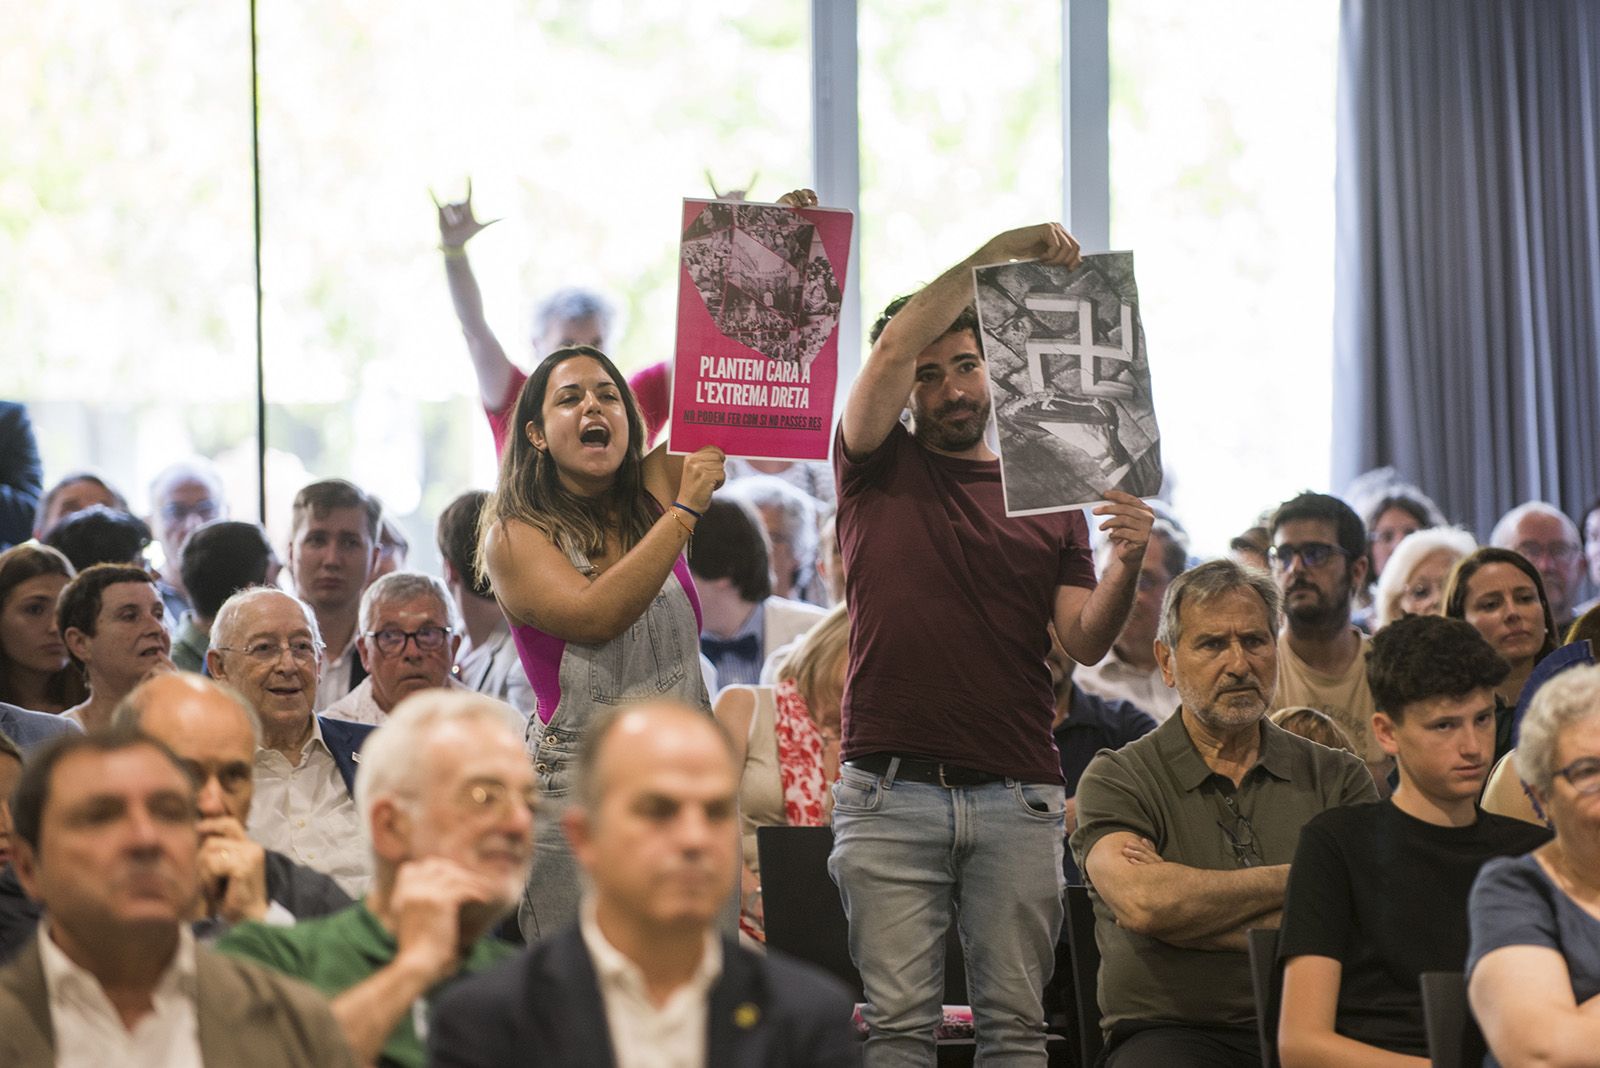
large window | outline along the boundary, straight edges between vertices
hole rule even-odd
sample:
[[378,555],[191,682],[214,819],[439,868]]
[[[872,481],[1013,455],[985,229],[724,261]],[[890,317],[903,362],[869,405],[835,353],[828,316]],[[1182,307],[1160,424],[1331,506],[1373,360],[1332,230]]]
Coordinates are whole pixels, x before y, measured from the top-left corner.
[[1327,489],[1330,468],[1336,4],[1172,3],[1167,0],[1110,0],[1112,244],[1134,250],[1163,448],[1175,505],[1203,553],[1218,552],[1257,515],[1304,488]]

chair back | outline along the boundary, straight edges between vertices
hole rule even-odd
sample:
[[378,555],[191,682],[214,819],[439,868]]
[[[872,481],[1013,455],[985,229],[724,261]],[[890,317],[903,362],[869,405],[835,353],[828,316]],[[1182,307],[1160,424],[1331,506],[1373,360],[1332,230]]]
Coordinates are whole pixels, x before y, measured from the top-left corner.
[[1097,1064],[1103,1045],[1100,1009],[1097,998],[1100,955],[1095,935],[1095,918],[1093,906],[1087,888],[1081,885],[1067,887],[1065,897],[1065,915],[1072,966],[1080,1049],[1080,1063],[1085,1066]]
[[[826,865],[833,846],[833,833],[830,827],[769,826],[756,829],[767,946],[817,966],[843,981],[858,1002],[864,1001],[862,982],[849,950],[848,923],[838,889],[833,882]],[[946,935],[944,1004],[969,1005],[963,951],[953,922]]]
[[1435,1068],[1480,1068],[1487,1053],[1486,1042],[1469,1006],[1464,975],[1458,972],[1427,972],[1420,976],[1426,1034],[1429,1047],[1431,1063]]
[[1247,930],[1247,946],[1257,1021],[1257,1032],[1263,1068],[1279,1068],[1280,1064],[1277,1047],[1277,1037],[1282,987],[1282,971],[1278,963],[1279,930],[1275,928],[1260,928]]

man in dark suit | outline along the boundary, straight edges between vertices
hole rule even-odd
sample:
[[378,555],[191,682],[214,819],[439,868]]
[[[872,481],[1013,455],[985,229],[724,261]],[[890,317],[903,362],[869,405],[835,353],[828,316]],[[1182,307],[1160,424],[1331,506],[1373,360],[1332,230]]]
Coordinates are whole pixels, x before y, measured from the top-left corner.
[[0,551],[29,538],[42,490],[42,465],[26,407],[21,403],[0,400]]
[[563,824],[593,888],[578,925],[547,939],[520,956],[458,985],[440,1001],[429,1037],[435,1066],[488,1066],[514,1063],[559,1064],[573,1068],[630,1068],[647,1065],[765,1066],[769,1067],[859,1065],[860,1049],[851,1025],[852,1001],[842,986],[822,973],[773,953],[761,957],[714,933],[713,926],[735,882],[739,865],[736,808],[738,779],[729,739],[709,717],[676,705],[653,705],[610,713],[593,723],[579,766],[575,800]]

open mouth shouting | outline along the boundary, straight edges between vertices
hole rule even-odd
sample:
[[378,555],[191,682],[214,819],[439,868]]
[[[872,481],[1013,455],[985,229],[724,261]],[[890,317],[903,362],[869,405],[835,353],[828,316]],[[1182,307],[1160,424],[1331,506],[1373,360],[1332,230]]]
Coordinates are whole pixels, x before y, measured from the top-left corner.
[[603,450],[608,447],[612,439],[612,434],[609,426],[600,422],[592,422],[581,428],[579,435],[579,443],[586,449],[592,449]]

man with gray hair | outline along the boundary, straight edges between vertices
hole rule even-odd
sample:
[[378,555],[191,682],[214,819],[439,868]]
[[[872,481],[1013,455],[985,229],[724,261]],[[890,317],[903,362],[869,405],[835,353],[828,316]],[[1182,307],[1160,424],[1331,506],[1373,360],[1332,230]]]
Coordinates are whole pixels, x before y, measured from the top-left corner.
[[404,701],[364,747],[356,792],[376,871],[371,891],[359,902],[333,915],[287,927],[246,924],[232,930],[218,946],[225,952],[249,958],[311,983],[331,998],[333,1012],[359,1062],[422,1068],[429,1004],[455,980],[513,955],[513,948],[488,934],[522,894],[530,864],[536,795],[532,769],[505,705],[477,694],[427,690]]
[[125,698],[114,715],[113,724],[139,730],[167,745],[185,766],[196,785],[198,856],[201,896],[196,905],[196,934],[203,938],[216,938],[229,926],[249,919],[282,925],[344,909],[352,900],[332,879],[254,841],[246,832],[254,790],[253,761],[263,731],[257,714],[238,693],[211,680],[189,673],[166,673],[144,681]]
[[825,607],[829,604],[817,567],[818,541],[818,502],[785,480],[775,475],[756,473],[730,478],[720,498],[745,503],[757,512],[768,535],[774,595]]
[[1554,637],[1558,644],[1575,617],[1575,604],[1584,560],[1582,539],[1576,525],[1561,510],[1546,502],[1536,500],[1522,503],[1507,512],[1496,524],[1491,534],[1490,543],[1493,547],[1514,550],[1531,562],[1539,571],[1558,633]]
[[225,488],[220,474],[210,461],[197,456],[171,464],[159,473],[150,485],[150,525],[164,555],[158,585],[167,608],[167,620],[176,627],[191,600],[179,569],[183,548],[189,536],[202,524],[228,515],[228,508]]
[[453,678],[452,669],[461,641],[461,628],[453,597],[440,579],[422,573],[399,571],[384,576],[372,584],[362,597],[358,615],[357,649],[367,676],[355,689],[323,710],[326,717],[379,726],[405,696],[430,688],[468,689]]
[[373,727],[314,715],[313,709],[324,652],[316,618],[309,606],[279,589],[253,588],[233,595],[219,609],[206,659],[212,677],[236,689],[257,712],[264,732],[255,753],[255,801],[248,826],[253,839],[333,878],[351,895],[363,893],[371,876],[370,858],[360,846],[361,829],[353,798],[357,755]]
[[1280,596],[1271,576],[1216,559],[1184,573],[1167,590],[1155,650],[1164,678],[1180,693],[1179,711],[1153,732],[1117,751],[1102,751],[1085,771],[1077,793],[1078,826],[1070,845],[1091,891],[1101,956],[1099,994],[1108,1065],[1232,1065],[1261,1062],[1244,934],[1248,928],[1278,926],[1289,869],[1301,827],[1313,816],[1332,807],[1377,799],[1373,782],[1359,759],[1291,735],[1266,719],[1276,680]]

